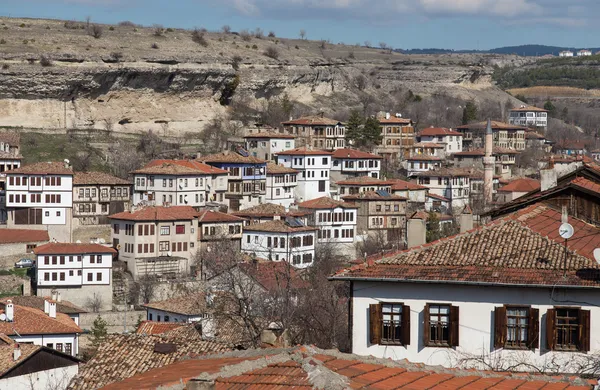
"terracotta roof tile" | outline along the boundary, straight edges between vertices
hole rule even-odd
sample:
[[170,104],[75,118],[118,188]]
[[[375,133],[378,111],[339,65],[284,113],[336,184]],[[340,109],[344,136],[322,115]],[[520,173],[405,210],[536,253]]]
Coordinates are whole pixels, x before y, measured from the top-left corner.
[[392,201],[407,200],[407,198],[401,196],[389,194],[389,196],[383,196],[378,193],[374,191],[366,191],[358,194],[347,195],[342,197],[343,200],[356,201],[361,201],[365,200],[370,201]]
[[0,229],[0,244],[21,243],[36,242],[40,242],[49,241],[49,236],[46,230],[13,229],[12,229]]
[[297,206],[300,208],[317,209],[332,209],[340,207],[343,208],[358,208],[355,205],[339,201],[334,200],[328,197],[321,197],[318,198],[299,203]]
[[207,310],[205,294],[201,293],[192,294],[176,297],[161,301],[144,304],[143,307],[165,311],[177,314],[186,315],[200,315],[206,313]]
[[[37,309],[43,312],[45,304],[44,303],[45,300],[50,300],[50,297],[32,296],[14,296],[8,297],[0,298],[0,302],[5,303],[10,299],[13,303],[17,305],[24,306],[32,308]],[[56,303],[57,313],[73,314],[86,313],[88,312],[84,309],[79,307],[72,303],[68,301],[61,300],[61,301]]]
[[545,136],[533,131],[529,131],[525,133],[525,138],[528,139],[537,139],[542,140],[546,139]]
[[211,163],[230,163],[253,164],[265,164],[266,161],[250,155],[248,156],[243,156],[238,153],[234,152],[223,152],[204,156],[198,156],[197,160],[210,164]]
[[383,186],[390,185],[390,182],[369,176],[361,176],[350,178],[336,182],[337,185],[354,185],[363,186],[376,185]]
[[9,143],[9,145],[14,146],[19,146],[20,144],[20,135],[18,132],[10,131],[3,131],[1,132],[0,133],[0,142]]
[[[82,333],[82,331],[68,315],[58,312],[56,314],[56,318],[52,318],[41,310],[30,307],[18,305],[13,303],[14,307],[14,322],[0,322],[0,332],[10,336],[16,334],[24,335],[41,334],[45,335],[52,334],[65,334]],[[0,303],[0,313],[4,313],[6,303]]]
[[416,154],[405,159],[408,161],[441,161],[444,160],[440,157],[423,154]]
[[573,185],[594,192],[599,195],[600,195],[600,184],[597,183],[582,177],[578,177],[570,183]]
[[415,190],[426,190],[429,188],[416,183],[415,182],[407,181],[399,179],[390,179],[386,181],[391,184],[391,187],[392,191]]
[[281,165],[270,162],[268,163],[267,164],[267,175],[274,174],[284,174],[289,173],[291,174],[298,173],[298,171],[294,169],[285,167]]
[[159,322],[144,320],[139,325],[135,332],[136,334],[149,335],[158,335],[185,325],[185,323],[165,322]]
[[328,118],[318,115],[308,116],[284,122],[282,122],[282,125],[294,125],[315,126],[334,126],[342,122],[337,120]]
[[146,221],[169,221],[192,220],[198,216],[198,212],[190,206],[171,206],[167,207],[161,206],[150,206],[133,211],[135,212],[126,211],[109,216],[110,219],[117,220]]
[[262,132],[245,135],[244,138],[255,138],[274,139],[293,139],[296,137],[293,135],[274,132],[264,131]]
[[299,147],[301,148],[297,148],[284,151],[277,153],[277,155],[301,155],[299,156],[314,155],[325,156],[334,154],[333,153],[333,152],[317,149],[315,149],[307,147]]
[[340,159],[381,159],[382,157],[378,155],[361,151],[359,150],[347,148],[338,149],[333,152],[333,157]]
[[462,134],[458,132],[451,129],[445,128],[441,128],[429,127],[431,128],[426,128],[421,131],[418,135],[418,137],[427,136],[462,136]]
[[192,160],[153,160],[140,169],[133,172],[134,173],[144,174],[179,175],[223,175],[228,174],[228,171],[213,167],[200,161]]
[[405,118],[404,118],[391,117],[387,119],[385,118],[379,118],[379,120],[380,124],[384,125],[391,124],[400,124],[407,125],[412,123],[411,119]]
[[20,168],[15,169],[7,171],[6,174],[25,174],[48,175],[73,175],[73,171],[71,167],[65,168],[65,162],[39,162],[33,164],[21,166]]
[[72,243],[58,243],[52,242],[36,247],[33,252],[37,255],[69,254],[117,254],[116,249],[98,244]]
[[527,178],[520,178],[510,182],[510,183],[502,187],[498,188],[498,192],[528,192],[540,189],[540,181],[535,179]]
[[242,222],[246,220],[244,219],[233,215],[220,212],[207,210],[208,211],[202,211],[198,213],[199,217],[198,219],[200,223],[208,223],[229,222]]
[[15,361],[13,356],[14,346],[17,343],[12,343],[9,345],[0,345],[0,379],[8,371],[19,364],[23,363],[25,360],[43,348],[42,346],[30,344],[19,344],[21,355],[18,360]]
[[73,179],[73,185],[130,185],[131,183],[127,181],[103,172],[75,172]]
[[[461,152],[457,152],[452,155],[456,156],[484,156],[486,151],[482,148],[477,148],[479,149],[467,150]],[[495,147],[494,146],[492,155],[513,154],[519,154],[521,153],[513,149],[505,148]]]
[[292,289],[298,289],[307,287],[306,282],[302,279],[293,266],[286,262],[263,260],[258,260],[239,264],[240,269],[245,273],[250,276],[258,283],[268,291],[274,291],[283,289],[287,289],[288,283]]
[[529,105],[527,106],[523,106],[515,108],[512,108],[508,111],[521,112],[547,112],[549,111],[542,108],[541,108]]
[[419,142],[414,144],[410,146],[411,149],[422,148],[429,148],[442,149],[446,147],[446,143],[423,142]]
[[[512,125],[507,123],[496,121],[491,121],[492,130],[527,130],[527,127],[516,125]],[[485,130],[487,127],[487,121],[483,121],[481,122],[473,123],[465,125],[459,126],[458,125],[457,129],[481,130]]]
[[446,202],[450,202],[450,199],[447,198],[443,196],[435,194],[436,193],[428,193],[428,197],[439,200]]
[[442,167],[438,169],[421,172],[416,172],[413,176],[436,177],[457,177],[461,176],[466,177],[470,177],[477,171],[472,168],[462,168],[452,167],[448,168],[446,167]]
[[288,233],[301,232],[305,232],[316,231],[317,229],[313,227],[307,226],[296,227],[292,227],[287,224],[282,220],[274,220],[272,221],[264,222],[251,225],[244,227],[244,231],[274,232]]
[[14,152],[8,152],[0,150],[0,159],[11,160],[21,160],[23,159],[22,155],[13,153]]
[[284,206],[270,203],[263,203],[256,206],[242,210],[233,212],[234,215],[247,217],[254,216],[278,216],[285,215],[286,211]]

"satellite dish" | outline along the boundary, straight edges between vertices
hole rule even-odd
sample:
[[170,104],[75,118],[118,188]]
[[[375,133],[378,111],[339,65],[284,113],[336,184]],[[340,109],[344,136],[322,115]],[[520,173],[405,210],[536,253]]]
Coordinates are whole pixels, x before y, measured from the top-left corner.
[[121,244],[117,244],[116,249],[119,250],[121,249]]
[[81,244],[81,240],[77,240],[76,242],[77,244]]
[[559,234],[562,238],[566,239],[570,239],[573,235],[574,233],[574,229],[572,225],[568,223],[563,223],[559,228]]
[[594,248],[593,254],[596,261],[600,264],[600,248],[596,248],[595,250]]
[[169,252],[168,250],[167,255],[169,258],[172,254],[172,252],[170,251]]
[[6,321],[7,317],[6,314],[2,313],[1,315],[0,313],[0,321]]

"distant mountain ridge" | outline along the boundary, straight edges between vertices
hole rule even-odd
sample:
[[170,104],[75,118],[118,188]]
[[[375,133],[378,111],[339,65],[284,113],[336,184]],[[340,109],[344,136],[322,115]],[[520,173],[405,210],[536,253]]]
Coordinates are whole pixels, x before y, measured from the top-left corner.
[[583,48],[565,47],[531,44],[528,45],[508,46],[486,50],[456,50],[437,48],[413,49],[408,50],[398,49],[396,51],[401,53],[410,54],[444,54],[455,53],[459,54],[468,53],[472,53],[509,54],[514,54],[522,56],[530,56],[557,55],[562,51],[569,50],[575,52],[579,50],[586,49],[591,50],[594,54],[600,50],[600,48]]

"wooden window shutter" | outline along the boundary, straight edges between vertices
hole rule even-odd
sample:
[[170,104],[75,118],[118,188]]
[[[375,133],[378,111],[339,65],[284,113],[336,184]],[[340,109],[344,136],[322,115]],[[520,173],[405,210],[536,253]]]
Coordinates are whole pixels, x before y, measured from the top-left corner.
[[454,347],[459,345],[459,306],[451,306],[450,309],[450,345]]
[[381,339],[382,325],[382,304],[370,304],[369,307],[370,336],[370,344],[380,344]]
[[586,352],[590,351],[590,310],[579,310],[579,324],[580,322],[579,331],[579,344],[578,342],[579,351]]
[[431,333],[430,324],[430,315],[429,304],[426,304],[424,310],[424,321],[423,338],[423,342],[424,346],[426,346],[430,344],[430,331]]
[[556,309],[548,309],[546,315],[546,345],[548,350],[555,350],[555,335],[556,331],[555,327],[556,313]]
[[401,343],[406,346],[410,344],[410,315],[411,317],[410,307],[406,305],[402,305],[401,328]]
[[503,307],[496,307],[494,313],[494,348],[499,349],[504,347],[506,340],[507,330],[507,326],[506,307],[502,306]]
[[528,337],[528,343],[527,347],[531,349],[539,348],[540,343],[539,342],[539,309],[533,308],[529,308]]

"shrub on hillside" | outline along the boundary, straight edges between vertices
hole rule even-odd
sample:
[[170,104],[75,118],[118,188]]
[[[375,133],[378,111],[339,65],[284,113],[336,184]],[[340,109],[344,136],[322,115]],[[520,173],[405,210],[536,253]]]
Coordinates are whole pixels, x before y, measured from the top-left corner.
[[192,31],[191,36],[193,41],[206,48],[209,44],[204,35],[204,32],[200,29],[197,28]]
[[265,50],[264,55],[266,56],[273,59],[277,60],[279,57],[279,51],[274,47],[269,47]]
[[89,29],[87,34],[97,39],[101,38],[103,33],[103,27],[99,25],[95,24],[92,24]]
[[42,55],[40,59],[40,65],[43,67],[49,67],[53,65],[53,63],[51,59],[49,57]]

